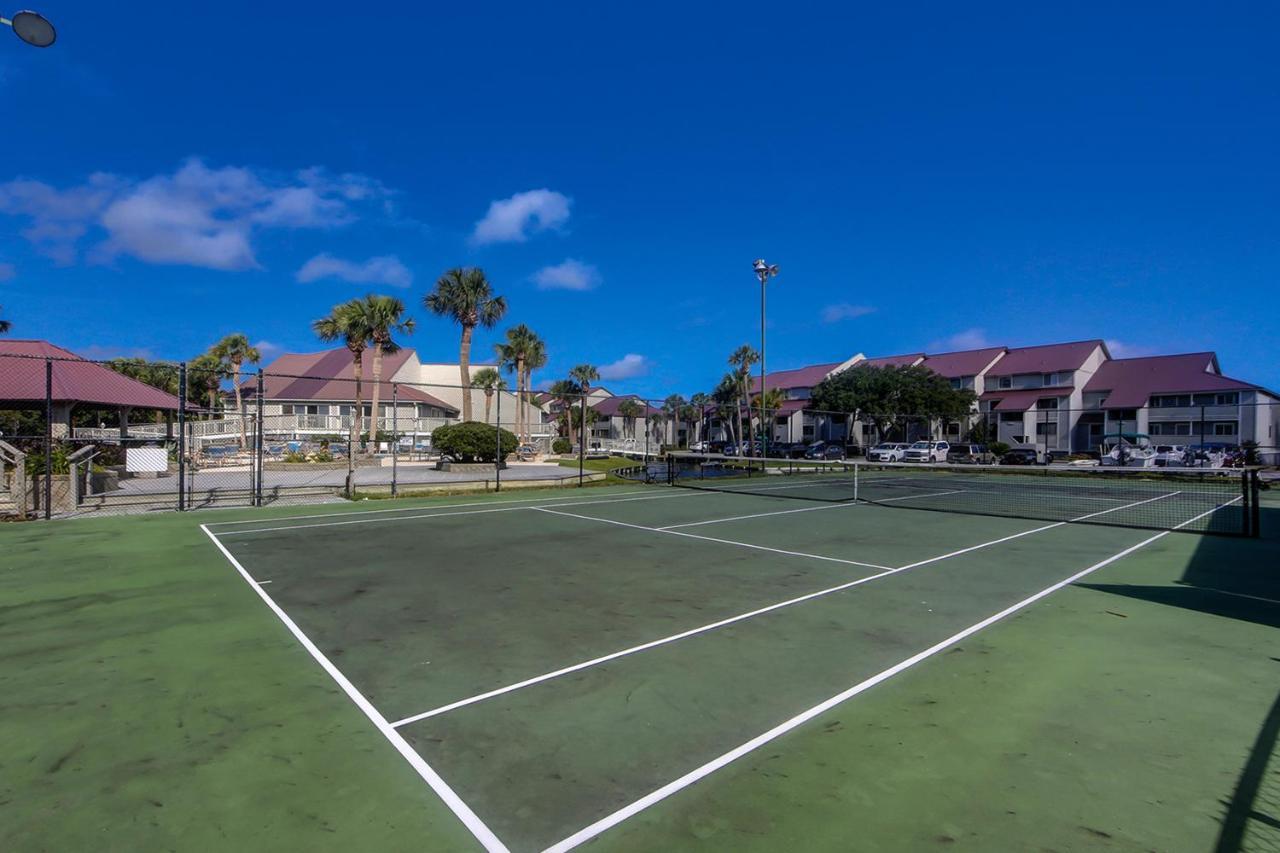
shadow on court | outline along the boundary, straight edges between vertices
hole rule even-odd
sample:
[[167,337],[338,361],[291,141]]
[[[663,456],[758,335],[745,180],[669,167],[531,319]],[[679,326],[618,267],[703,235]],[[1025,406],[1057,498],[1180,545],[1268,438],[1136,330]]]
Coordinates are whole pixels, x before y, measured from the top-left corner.
[[1225,802],[1226,810],[1222,823],[1222,829],[1214,849],[1216,853],[1235,853],[1246,850],[1280,849],[1280,761],[1276,760],[1277,739],[1280,734],[1280,696],[1277,696],[1259,731],[1231,798]]
[[1152,585],[1080,583],[1079,587],[1121,596],[1254,623],[1280,629],[1280,508],[1263,507],[1261,511],[1261,537],[1257,539],[1216,537],[1203,537],[1181,576],[1173,585]]

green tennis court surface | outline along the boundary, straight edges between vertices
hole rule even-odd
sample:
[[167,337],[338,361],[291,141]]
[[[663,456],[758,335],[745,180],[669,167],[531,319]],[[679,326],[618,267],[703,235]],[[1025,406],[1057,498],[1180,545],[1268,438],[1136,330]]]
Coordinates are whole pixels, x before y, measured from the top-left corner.
[[[1280,512],[1264,498],[1261,540],[1156,531],[651,486],[262,513],[224,513],[31,525],[0,531],[8,614],[0,686],[11,699],[0,726],[7,743],[0,800],[4,849],[69,848],[109,834],[117,848],[402,849],[866,849],[1241,849],[1280,838],[1265,809],[1278,724]],[[1219,504],[1184,503],[1184,512],[1220,512]]]

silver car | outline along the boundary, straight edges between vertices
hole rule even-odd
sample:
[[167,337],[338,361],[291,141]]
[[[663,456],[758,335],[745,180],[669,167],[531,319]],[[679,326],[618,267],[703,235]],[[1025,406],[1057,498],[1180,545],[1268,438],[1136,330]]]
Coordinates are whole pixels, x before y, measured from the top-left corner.
[[896,443],[888,442],[875,445],[867,453],[867,460],[873,462],[898,462],[903,461],[905,452],[909,445],[905,443]]

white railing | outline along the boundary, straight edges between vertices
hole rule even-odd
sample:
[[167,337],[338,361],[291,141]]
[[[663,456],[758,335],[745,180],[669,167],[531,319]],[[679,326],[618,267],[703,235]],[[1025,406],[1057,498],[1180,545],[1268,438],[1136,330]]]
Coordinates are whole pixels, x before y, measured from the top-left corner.
[[[307,434],[328,434],[345,435],[352,428],[352,415],[293,414],[289,415],[264,415],[263,428],[267,435],[296,434],[301,437]],[[223,418],[187,421],[187,435],[194,439],[226,438],[239,436],[242,430],[251,435],[254,431],[254,418],[234,415]],[[394,426],[399,434],[430,434],[435,428],[455,422],[451,419],[439,417],[403,418],[395,419]],[[177,424],[172,425],[172,433],[165,424],[128,424],[127,438],[163,439],[171,434],[176,438]],[[117,441],[121,435],[118,427],[106,428],[78,427],[73,430],[73,438]],[[393,424],[392,418],[381,418],[378,424],[380,431],[391,431]],[[369,428],[371,418],[363,418],[361,426],[365,431]]]

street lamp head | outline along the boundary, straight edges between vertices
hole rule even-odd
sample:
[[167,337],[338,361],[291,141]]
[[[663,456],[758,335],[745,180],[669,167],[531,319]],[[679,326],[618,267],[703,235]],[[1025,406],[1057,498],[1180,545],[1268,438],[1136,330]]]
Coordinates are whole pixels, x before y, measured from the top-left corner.
[[45,18],[36,12],[24,10],[16,13],[11,20],[5,21],[2,17],[0,20],[9,24],[18,38],[30,45],[43,48],[52,45],[56,39],[56,31],[52,24]]
[[753,262],[753,269],[756,275],[763,281],[768,278],[778,274],[779,268],[777,264],[771,265],[762,259],[758,259]]

